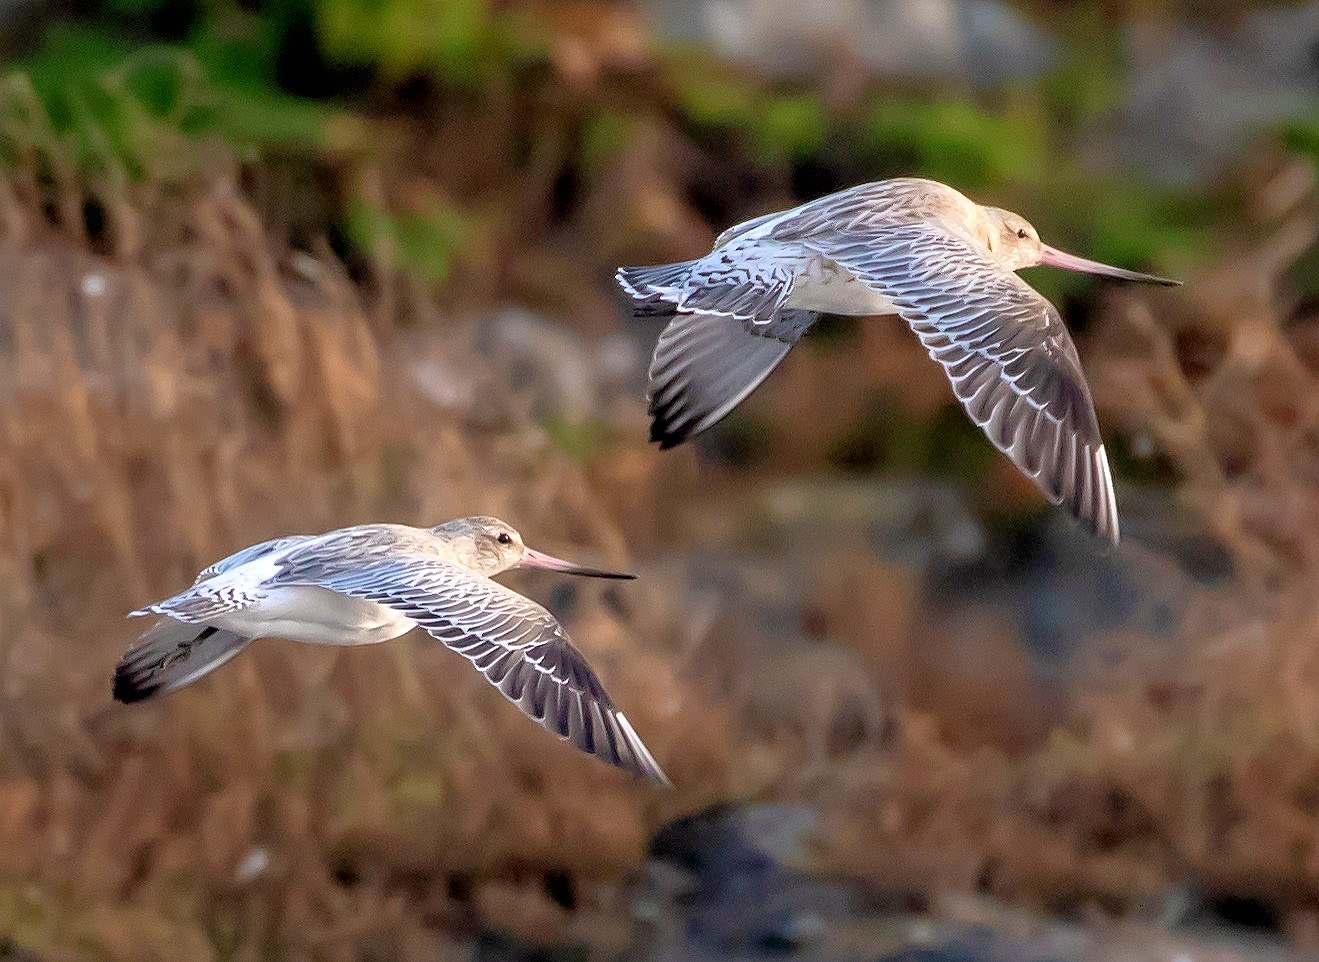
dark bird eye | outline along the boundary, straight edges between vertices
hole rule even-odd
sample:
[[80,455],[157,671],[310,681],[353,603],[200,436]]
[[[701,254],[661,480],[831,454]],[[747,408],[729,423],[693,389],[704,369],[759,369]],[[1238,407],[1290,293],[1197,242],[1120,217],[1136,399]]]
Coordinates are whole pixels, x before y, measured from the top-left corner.
[[1017,237],[1020,239],[1024,239],[1028,236],[1026,230],[1023,228],[1017,230]]
[[501,544],[506,545],[511,544],[512,539],[509,533],[505,532],[500,532],[497,537],[497,541]]

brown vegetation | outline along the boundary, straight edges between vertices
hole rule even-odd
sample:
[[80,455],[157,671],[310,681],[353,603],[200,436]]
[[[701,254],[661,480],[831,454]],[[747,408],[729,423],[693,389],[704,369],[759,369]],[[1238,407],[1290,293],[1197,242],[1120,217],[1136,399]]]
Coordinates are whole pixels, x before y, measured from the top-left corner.
[[[417,374],[420,355],[504,385],[498,366],[416,291],[365,297],[329,255],[289,254],[227,174],[207,174],[179,191],[126,190],[109,205],[106,236],[86,235],[80,193],[46,204],[48,184],[0,182],[0,425],[0,913],[7,937],[45,958],[257,959],[297,949],[317,958],[433,958],[475,925],[509,928],[526,937],[619,946],[628,938],[625,882],[661,821],[717,798],[746,793],[814,799],[828,817],[821,861],[888,891],[928,899],[946,890],[981,890],[1052,908],[1151,912],[1183,884],[1269,902],[1303,938],[1319,905],[1319,666],[1316,318],[1245,278],[1278,278],[1315,229],[1312,195],[1282,214],[1261,264],[1236,264],[1195,284],[1205,297],[1160,301],[1157,321],[1139,297],[1114,302],[1085,352],[1109,425],[1150,437],[1180,478],[1179,491],[1230,552],[1236,575],[1225,584],[1197,587],[1151,551],[1142,561],[1180,602],[1171,639],[1116,638],[1068,691],[1040,682],[1012,631],[987,614],[947,620],[925,609],[911,573],[876,563],[860,545],[831,549],[809,573],[803,645],[773,640],[692,588],[682,567],[657,564],[636,587],[576,586],[564,619],[680,788],[660,795],[541,736],[453,656],[421,641],[340,653],[266,641],[196,689],[130,710],[109,702],[109,670],[134,629],[121,614],[186,582],[202,564],[259,538],[380,518],[421,523],[479,511],[504,515],[541,543],[622,563],[672,547],[685,497],[720,478],[694,478],[688,454],[662,462],[646,450],[639,430],[579,461],[557,446],[515,391],[437,398]],[[905,368],[872,360],[862,376],[904,383]],[[784,381],[814,376],[807,358]],[[640,402],[621,403],[640,424]]]
[[[1266,239],[1253,252],[1196,281],[1189,296],[1154,310],[1140,297],[1122,297],[1111,305],[1087,355],[1104,413],[1133,436],[1147,435],[1178,474],[1178,496],[1229,552],[1233,576],[1212,586],[1194,583],[1161,553],[1130,543],[1122,548],[1147,575],[1147,593],[1179,613],[1168,637],[1123,636],[1092,644],[1087,665],[1070,692],[1064,719],[1028,751],[959,747],[948,738],[949,718],[974,709],[941,701],[910,713],[886,765],[854,765],[821,792],[836,813],[828,847],[836,863],[892,891],[930,896],[941,891],[975,889],[1065,912],[1087,907],[1158,918],[1169,899],[1190,886],[1206,899],[1258,900],[1301,942],[1314,944],[1319,903],[1319,596],[1319,368],[1312,344],[1318,320],[1312,306],[1288,304],[1282,273],[1313,247],[1317,221],[1312,187],[1272,212]],[[1270,197],[1310,173],[1289,167],[1259,194],[1264,210]]]
[[[0,458],[0,585],[4,695],[0,705],[0,909],[7,936],[47,957],[256,958],[283,946],[346,959],[382,938],[397,958],[432,958],[435,942],[480,920],[505,925],[529,906],[547,906],[539,937],[565,935],[619,901],[615,882],[640,861],[649,832],[665,815],[728,791],[737,726],[674,675],[674,649],[684,628],[680,609],[648,614],[639,597],[582,585],[568,623],[684,791],[679,797],[657,794],[537,734],[454,656],[423,643],[341,654],[269,642],[187,695],[128,710],[109,701],[108,674],[133,630],[123,613],[186,582],[200,564],[278,531],[317,530],[377,518],[422,522],[482,511],[513,518],[539,541],[625,562],[627,539],[618,522],[600,512],[589,478],[501,395],[480,399],[480,419],[439,407],[417,388],[409,357],[371,329],[352,287],[329,258],[282,257],[230,180],[218,179],[179,199],[125,208],[143,245],[98,256],[8,183],[3,215],[4,446]],[[571,874],[572,918],[545,896],[547,874]],[[484,364],[475,354],[454,353],[454,366]]]

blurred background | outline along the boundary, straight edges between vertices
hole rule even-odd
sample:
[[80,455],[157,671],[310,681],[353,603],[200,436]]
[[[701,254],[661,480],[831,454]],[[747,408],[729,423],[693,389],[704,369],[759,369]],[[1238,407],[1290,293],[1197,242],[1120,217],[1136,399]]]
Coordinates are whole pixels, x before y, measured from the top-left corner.
[[[6,0],[0,6],[0,860],[0,960],[791,959],[932,962],[1303,959],[1319,949],[1319,4],[1183,0]],[[610,277],[614,266],[695,257],[729,224],[869,179],[929,175],[1029,218],[1049,242],[1092,258],[1185,279],[1176,292],[1120,286],[1041,268],[1025,276],[1063,310],[1096,393],[1122,509],[1124,544],[1105,552],[1048,505],[970,424],[912,334],[896,320],[829,319],[750,400],[698,443],[663,455],[645,442],[644,371],[657,327],[630,319]],[[638,571],[639,582],[613,586],[525,574],[506,579],[556,611],[678,786],[658,793],[542,735],[458,658],[423,638],[341,652],[268,639],[194,688],[131,709],[110,702],[109,673],[138,628],[123,613],[184,587],[203,564],[265,537],[380,520],[427,524],[475,512],[502,515],[547,551]]]

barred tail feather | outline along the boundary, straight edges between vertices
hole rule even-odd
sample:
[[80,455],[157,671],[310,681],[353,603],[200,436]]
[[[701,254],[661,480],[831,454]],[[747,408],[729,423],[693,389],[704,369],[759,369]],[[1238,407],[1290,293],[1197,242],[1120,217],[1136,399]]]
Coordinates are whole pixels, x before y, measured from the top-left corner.
[[233,632],[211,626],[190,624],[166,617],[158,621],[142,635],[137,643],[125,653],[116,667],[112,687],[113,698],[124,703],[138,702],[156,694],[174,690],[196,681],[228,661],[242,650],[251,639]]
[[638,267],[621,267],[615,273],[616,281],[633,302],[633,308],[635,316],[653,316],[670,314],[674,312],[688,276],[697,261],[685,261],[676,263]]

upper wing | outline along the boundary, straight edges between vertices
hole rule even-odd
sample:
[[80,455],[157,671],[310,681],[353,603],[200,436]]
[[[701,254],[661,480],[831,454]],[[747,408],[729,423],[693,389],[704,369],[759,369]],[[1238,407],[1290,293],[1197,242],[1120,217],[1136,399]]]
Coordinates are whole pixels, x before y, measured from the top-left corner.
[[139,617],[154,613],[189,624],[201,624],[226,614],[248,608],[263,597],[259,586],[255,581],[243,581],[237,576],[225,578],[221,576],[244,565],[304,540],[310,540],[306,535],[274,539],[241,550],[203,569],[190,587],[177,594],[129,613],[128,617]]
[[698,260],[640,267],[622,267],[615,272],[616,281],[631,300],[634,316],[661,316],[677,312],[714,315],[768,324],[789,297],[795,283],[795,267],[773,256],[782,250],[781,245],[764,246],[753,240],[719,249]]
[[619,767],[663,785],[670,783],[625,716],[617,710],[597,677],[554,617],[541,606],[501,585],[434,558],[402,557],[370,563],[328,575],[295,565],[277,577],[278,584],[311,584],[390,607],[417,622],[426,632],[472,662],[487,680],[546,730]]
[[975,423],[1056,504],[1063,504],[1097,535],[1117,544],[1119,533],[1115,494],[1090,392],[1073,343],[1055,307],[1013,273],[1002,268],[967,239],[928,222],[862,227],[845,232],[815,231],[783,238],[811,247],[853,273],[863,283],[888,297],[921,339],[931,356],[945,368],[956,394]]
[[[249,607],[264,597],[264,587],[280,573],[294,567],[323,574],[356,568],[369,561],[407,554],[409,540],[418,533],[404,526],[385,524],[353,526],[317,536],[291,536],[274,539],[242,550],[206,568],[191,587],[171,597],[131,612],[129,618],[154,613],[190,623],[203,623]],[[277,560],[255,572],[237,570],[285,549],[290,549]]]
[[785,211],[775,211],[748,220],[728,228],[718,235],[712,249],[717,249],[727,244],[731,241],[754,229],[766,224],[783,215]]
[[652,416],[651,439],[667,450],[717,423],[758,386],[772,372],[796,341],[819,319],[815,312],[781,308],[766,324],[750,324],[738,319],[698,312],[676,314],[658,339],[649,371],[649,412]]
[[300,542],[306,541],[314,536],[295,535],[276,538],[245,548],[210,565],[199,573],[194,584],[198,584],[220,574],[260,557],[276,552]]

